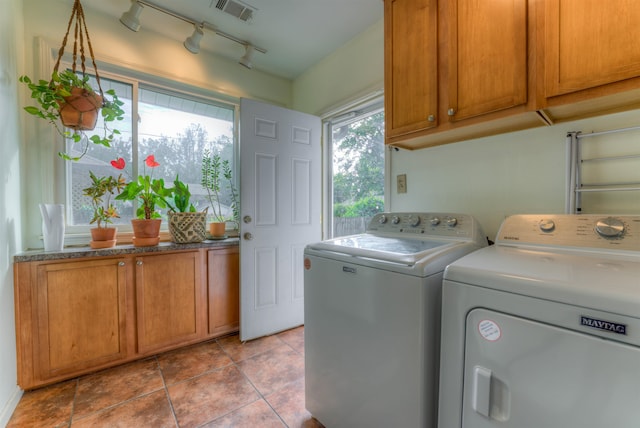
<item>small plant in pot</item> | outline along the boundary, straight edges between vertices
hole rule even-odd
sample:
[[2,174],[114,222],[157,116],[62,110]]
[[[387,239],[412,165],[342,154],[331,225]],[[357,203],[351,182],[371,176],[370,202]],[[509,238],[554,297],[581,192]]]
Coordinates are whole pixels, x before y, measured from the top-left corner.
[[169,231],[173,242],[178,243],[192,243],[201,242],[206,239],[206,219],[207,209],[199,213],[190,201],[191,195],[188,185],[179,180],[177,175],[174,182],[172,203],[167,200],[167,204],[170,210],[168,214]]
[[121,174],[116,178],[112,176],[102,177],[98,177],[90,170],[91,185],[83,190],[83,195],[91,198],[91,203],[93,210],[93,216],[89,224],[96,224],[98,227],[91,229],[92,239],[90,243],[91,248],[107,248],[115,246],[116,240],[117,228],[107,226],[113,223],[113,219],[120,218],[116,208],[111,202],[111,198],[125,187],[125,180]]
[[[153,178],[153,169],[160,165],[155,159],[154,155],[150,155],[145,159],[144,166],[144,172],[135,179],[126,184],[121,193],[115,197],[116,200],[131,201],[137,200],[139,204],[136,211],[136,219],[131,219],[134,235],[133,242],[134,246],[153,246],[159,243],[159,232],[162,219],[156,208],[167,208],[166,199],[170,197],[174,190],[165,188],[164,179]],[[126,165],[123,158],[111,161],[111,163],[116,169],[123,170]],[[146,167],[152,168],[150,175],[146,173]]]
[[[34,82],[27,76],[20,76],[19,81],[26,84],[31,91],[31,97],[39,106],[28,106],[24,108],[30,114],[48,121],[62,137],[76,143],[83,143],[80,156],[72,156],[65,152],[58,152],[59,156],[66,160],[76,161],[82,158],[87,151],[90,143],[109,147],[114,138],[120,131],[109,126],[111,122],[123,120],[125,112],[122,108],[124,103],[120,100],[113,89],[104,92],[96,93],[89,83],[90,76],[86,74],[80,75],[71,70],[66,70],[59,72],[54,70],[50,81],[42,80]],[[103,131],[94,133],[90,135],[87,131],[93,130],[97,123],[98,117],[102,117],[103,125]]]
[[[205,150],[201,163],[201,169],[202,177],[201,184],[206,189],[208,200],[212,209],[212,222],[209,226],[211,236],[215,238],[224,236],[227,221],[233,222],[236,229],[239,227],[239,211],[238,194],[233,182],[231,167],[228,160],[222,160],[221,156],[216,153],[212,154],[209,150]],[[232,211],[231,215],[225,215],[221,201],[223,186],[226,186],[229,192],[231,200],[230,207]]]

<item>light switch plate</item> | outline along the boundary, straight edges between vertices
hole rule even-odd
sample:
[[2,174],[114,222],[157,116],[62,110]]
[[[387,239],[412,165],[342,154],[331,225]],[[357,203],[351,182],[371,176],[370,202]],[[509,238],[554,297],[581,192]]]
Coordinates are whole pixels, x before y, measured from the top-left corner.
[[406,174],[399,174],[401,175],[397,175],[397,192],[398,194],[403,193],[407,193],[407,187]]

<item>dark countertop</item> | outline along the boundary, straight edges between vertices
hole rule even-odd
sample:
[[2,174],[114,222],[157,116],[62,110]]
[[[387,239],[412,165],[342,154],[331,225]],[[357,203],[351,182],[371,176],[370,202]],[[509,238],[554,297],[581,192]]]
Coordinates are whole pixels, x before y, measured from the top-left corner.
[[178,244],[171,242],[162,242],[155,246],[143,247],[135,247],[132,245],[116,245],[115,247],[103,249],[92,249],[88,246],[66,247],[61,251],[29,250],[15,255],[13,259],[14,263],[81,258],[92,257],[113,256],[122,255],[152,253],[169,251],[236,246],[239,245],[239,239],[235,237],[219,240],[206,240],[200,243]]

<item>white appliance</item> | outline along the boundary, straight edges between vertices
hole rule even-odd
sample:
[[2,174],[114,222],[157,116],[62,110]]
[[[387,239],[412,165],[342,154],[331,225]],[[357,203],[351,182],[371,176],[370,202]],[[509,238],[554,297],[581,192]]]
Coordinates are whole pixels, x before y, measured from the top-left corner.
[[494,245],[464,257],[448,266],[444,276],[439,409],[439,428],[601,428],[605,427],[628,428],[640,426],[640,216],[550,215],[517,215],[504,220]]
[[386,213],[376,215],[370,223],[366,233],[333,239],[309,245],[305,249],[304,295],[306,407],[312,415],[328,428],[383,427],[414,428],[435,426],[437,405],[437,373],[439,349],[439,328],[442,273],[447,264],[462,256],[487,245],[487,240],[475,219],[469,215],[445,213]]

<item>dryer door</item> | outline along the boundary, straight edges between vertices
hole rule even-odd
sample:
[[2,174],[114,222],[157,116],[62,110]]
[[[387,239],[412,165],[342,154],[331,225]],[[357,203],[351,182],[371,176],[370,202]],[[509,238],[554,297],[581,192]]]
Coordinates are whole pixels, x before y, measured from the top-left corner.
[[630,427],[637,428],[640,417],[640,349],[608,340],[484,309],[475,309],[467,316],[465,346],[464,391],[462,418],[464,428],[500,427],[505,428]]

